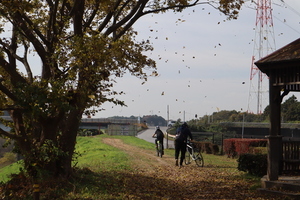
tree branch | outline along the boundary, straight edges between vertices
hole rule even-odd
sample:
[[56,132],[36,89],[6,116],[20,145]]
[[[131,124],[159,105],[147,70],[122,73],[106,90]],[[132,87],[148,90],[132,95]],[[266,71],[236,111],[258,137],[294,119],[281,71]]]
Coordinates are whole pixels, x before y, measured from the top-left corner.
[[11,100],[16,101],[17,99],[17,97],[13,94],[0,82],[0,91],[1,91],[8,96]]
[[[132,18],[136,13],[139,9],[141,5],[145,5],[148,1],[149,0],[141,0],[136,2],[138,3],[131,9],[130,13],[121,20],[115,24],[114,24],[108,28],[104,34],[106,35],[110,35],[113,32],[119,28]],[[117,20],[117,15],[116,18]]]
[[23,83],[27,83],[25,79],[14,69],[13,68],[3,57],[0,57],[0,68],[3,68],[10,76],[12,80],[14,80],[14,84],[16,82],[18,82],[16,81],[15,80],[19,80],[18,81],[19,82]]
[[24,21],[22,17],[23,17],[19,12],[15,12],[14,15],[15,22],[11,22],[15,25],[14,26],[18,27],[23,31],[22,33],[33,45],[35,49],[39,55],[41,59],[43,64],[42,77],[47,79],[49,78],[51,74],[51,69],[50,71],[48,60],[46,57],[46,51],[42,44],[40,42],[35,36],[33,33],[33,30],[27,26],[25,21]]
[[144,1],[143,3],[139,5],[139,7],[137,11],[133,17],[131,19],[120,32],[116,35],[115,34],[114,40],[120,39],[119,38],[123,35],[124,35],[126,31],[131,28],[134,23],[142,16],[143,16],[143,11],[146,5],[147,1]]
[[14,134],[8,133],[10,132],[4,131],[1,127],[0,129],[0,135],[5,136],[14,140],[16,140],[20,139],[20,137]]
[[199,0],[196,0],[196,1],[190,4],[186,5],[178,5],[163,7],[159,9],[150,10],[143,12],[143,16],[144,15],[152,13],[156,13],[172,9],[177,9],[175,8],[182,9],[186,8],[191,7],[202,4],[209,4],[209,2],[199,2]]
[[100,1],[96,1],[95,6],[94,4],[95,8],[90,16],[86,22],[83,27],[84,27],[84,31],[90,26],[94,19],[99,9]]
[[103,30],[107,25],[113,16],[113,15],[115,11],[118,7],[120,4],[122,0],[117,0],[115,4],[113,9],[107,14],[104,20],[98,28],[98,32],[102,32]]

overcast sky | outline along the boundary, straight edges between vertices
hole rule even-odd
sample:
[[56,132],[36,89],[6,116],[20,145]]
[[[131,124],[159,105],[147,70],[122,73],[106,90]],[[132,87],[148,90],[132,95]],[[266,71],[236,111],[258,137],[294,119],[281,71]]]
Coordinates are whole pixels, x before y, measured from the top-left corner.
[[[251,58],[254,53],[255,25],[256,13],[254,4],[248,3],[242,9],[237,20],[226,21],[226,17],[207,5],[202,5],[188,9],[180,14],[171,12],[164,14],[144,16],[134,27],[140,39],[148,39],[153,43],[154,51],[146,54],[156,61],[159,75],[158,77],[150,77],[148,81],[142,85],[142,81],[129,75],[117,80],[118,84],[115,85],[115,90],[123,91],[127,94],[117,97],[125,102],[128,107],[115,106],[109,103],[103,105],[104,110],[94,117],[131,116],[156,115],[175,120],[179,119],[187,121],[194,118],[196,113],[198,117],[222,110],[231,110],[256,112],[257,98],[251,88],[251,82],[257,82],[257,77],[250,81]],[[300,37],[300,11],[300,1],[292,0],[285,0],[286,4],[282,5],[280,0],[273,0],[273,15],[275,42],[277,50]],[[268,92],[266,88],[263,97],[263,110],[268,104]],[[267,89],[267,79],[263,83]],[[169,116],[167,113],[169,107]]]

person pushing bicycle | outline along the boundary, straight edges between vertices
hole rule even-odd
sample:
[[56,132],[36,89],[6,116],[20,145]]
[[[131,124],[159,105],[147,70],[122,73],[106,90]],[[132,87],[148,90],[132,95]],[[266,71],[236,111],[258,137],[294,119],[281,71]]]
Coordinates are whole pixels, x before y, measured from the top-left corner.
[[164,139],[164,135],[159,126],[157,126],[156,129],[155,133],[152,135],[153,138],[157,138],[155,139],[156,149],[158,149],[158,146],[157,141],[159,141],[162,145],[162,154],[164,154],[164,145],[163,141]]
[[174,140],[175,148],[175,165],[178,166],[178,162],[179,154],[181,154],[180,157],[180,161],[179,163],[181,168],[183,163],[183,162],[185,158],[185,155],[187,144],[188,137],[192,142],[193,138],[193,137],[189,128],[186,122],[184,122],[176,131],[175,142]]

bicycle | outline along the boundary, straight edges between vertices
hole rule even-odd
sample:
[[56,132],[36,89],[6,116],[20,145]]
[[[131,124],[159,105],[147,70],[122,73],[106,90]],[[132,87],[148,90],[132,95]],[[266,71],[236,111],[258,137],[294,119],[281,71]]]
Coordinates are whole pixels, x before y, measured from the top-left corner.
[[185,155],[185,164],[187,165],[191,163],[191,160],[194,160],[197,166],[202,167],[204,166],[204,160],[202,155],[199,149],[198,148],[194,148],[193,143],[191,142],[187,142],[187,147]]
[[163,153],[162,143],[158,140],[156,141],[157,145],[157,149],[156,147],[157,152],[157,156],[160,157],[162,157]]

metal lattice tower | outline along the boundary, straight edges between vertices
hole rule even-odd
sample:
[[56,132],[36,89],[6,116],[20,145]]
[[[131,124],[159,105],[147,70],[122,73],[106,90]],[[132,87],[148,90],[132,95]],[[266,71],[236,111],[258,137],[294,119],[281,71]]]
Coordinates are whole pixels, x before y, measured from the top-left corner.
[[[261,114],[263,111],[263,103],[268,101],[267,97],[266,99],[268,88],[268,83],[266,75],[261,72],[255,65],[254,62],[262,58],[275,51],[275,41],[272,15],[271,0],[257,0],[256,5],[256,16],[254,46],[253,52],[251,69],[250,78],[250,86],[248,104],[248,112],[252,112],[252,113],[256,111],[256,114]],[[254,102],[252,102],[256,100],[256,109]],[[254,78],[258,78],[255,82]]]

